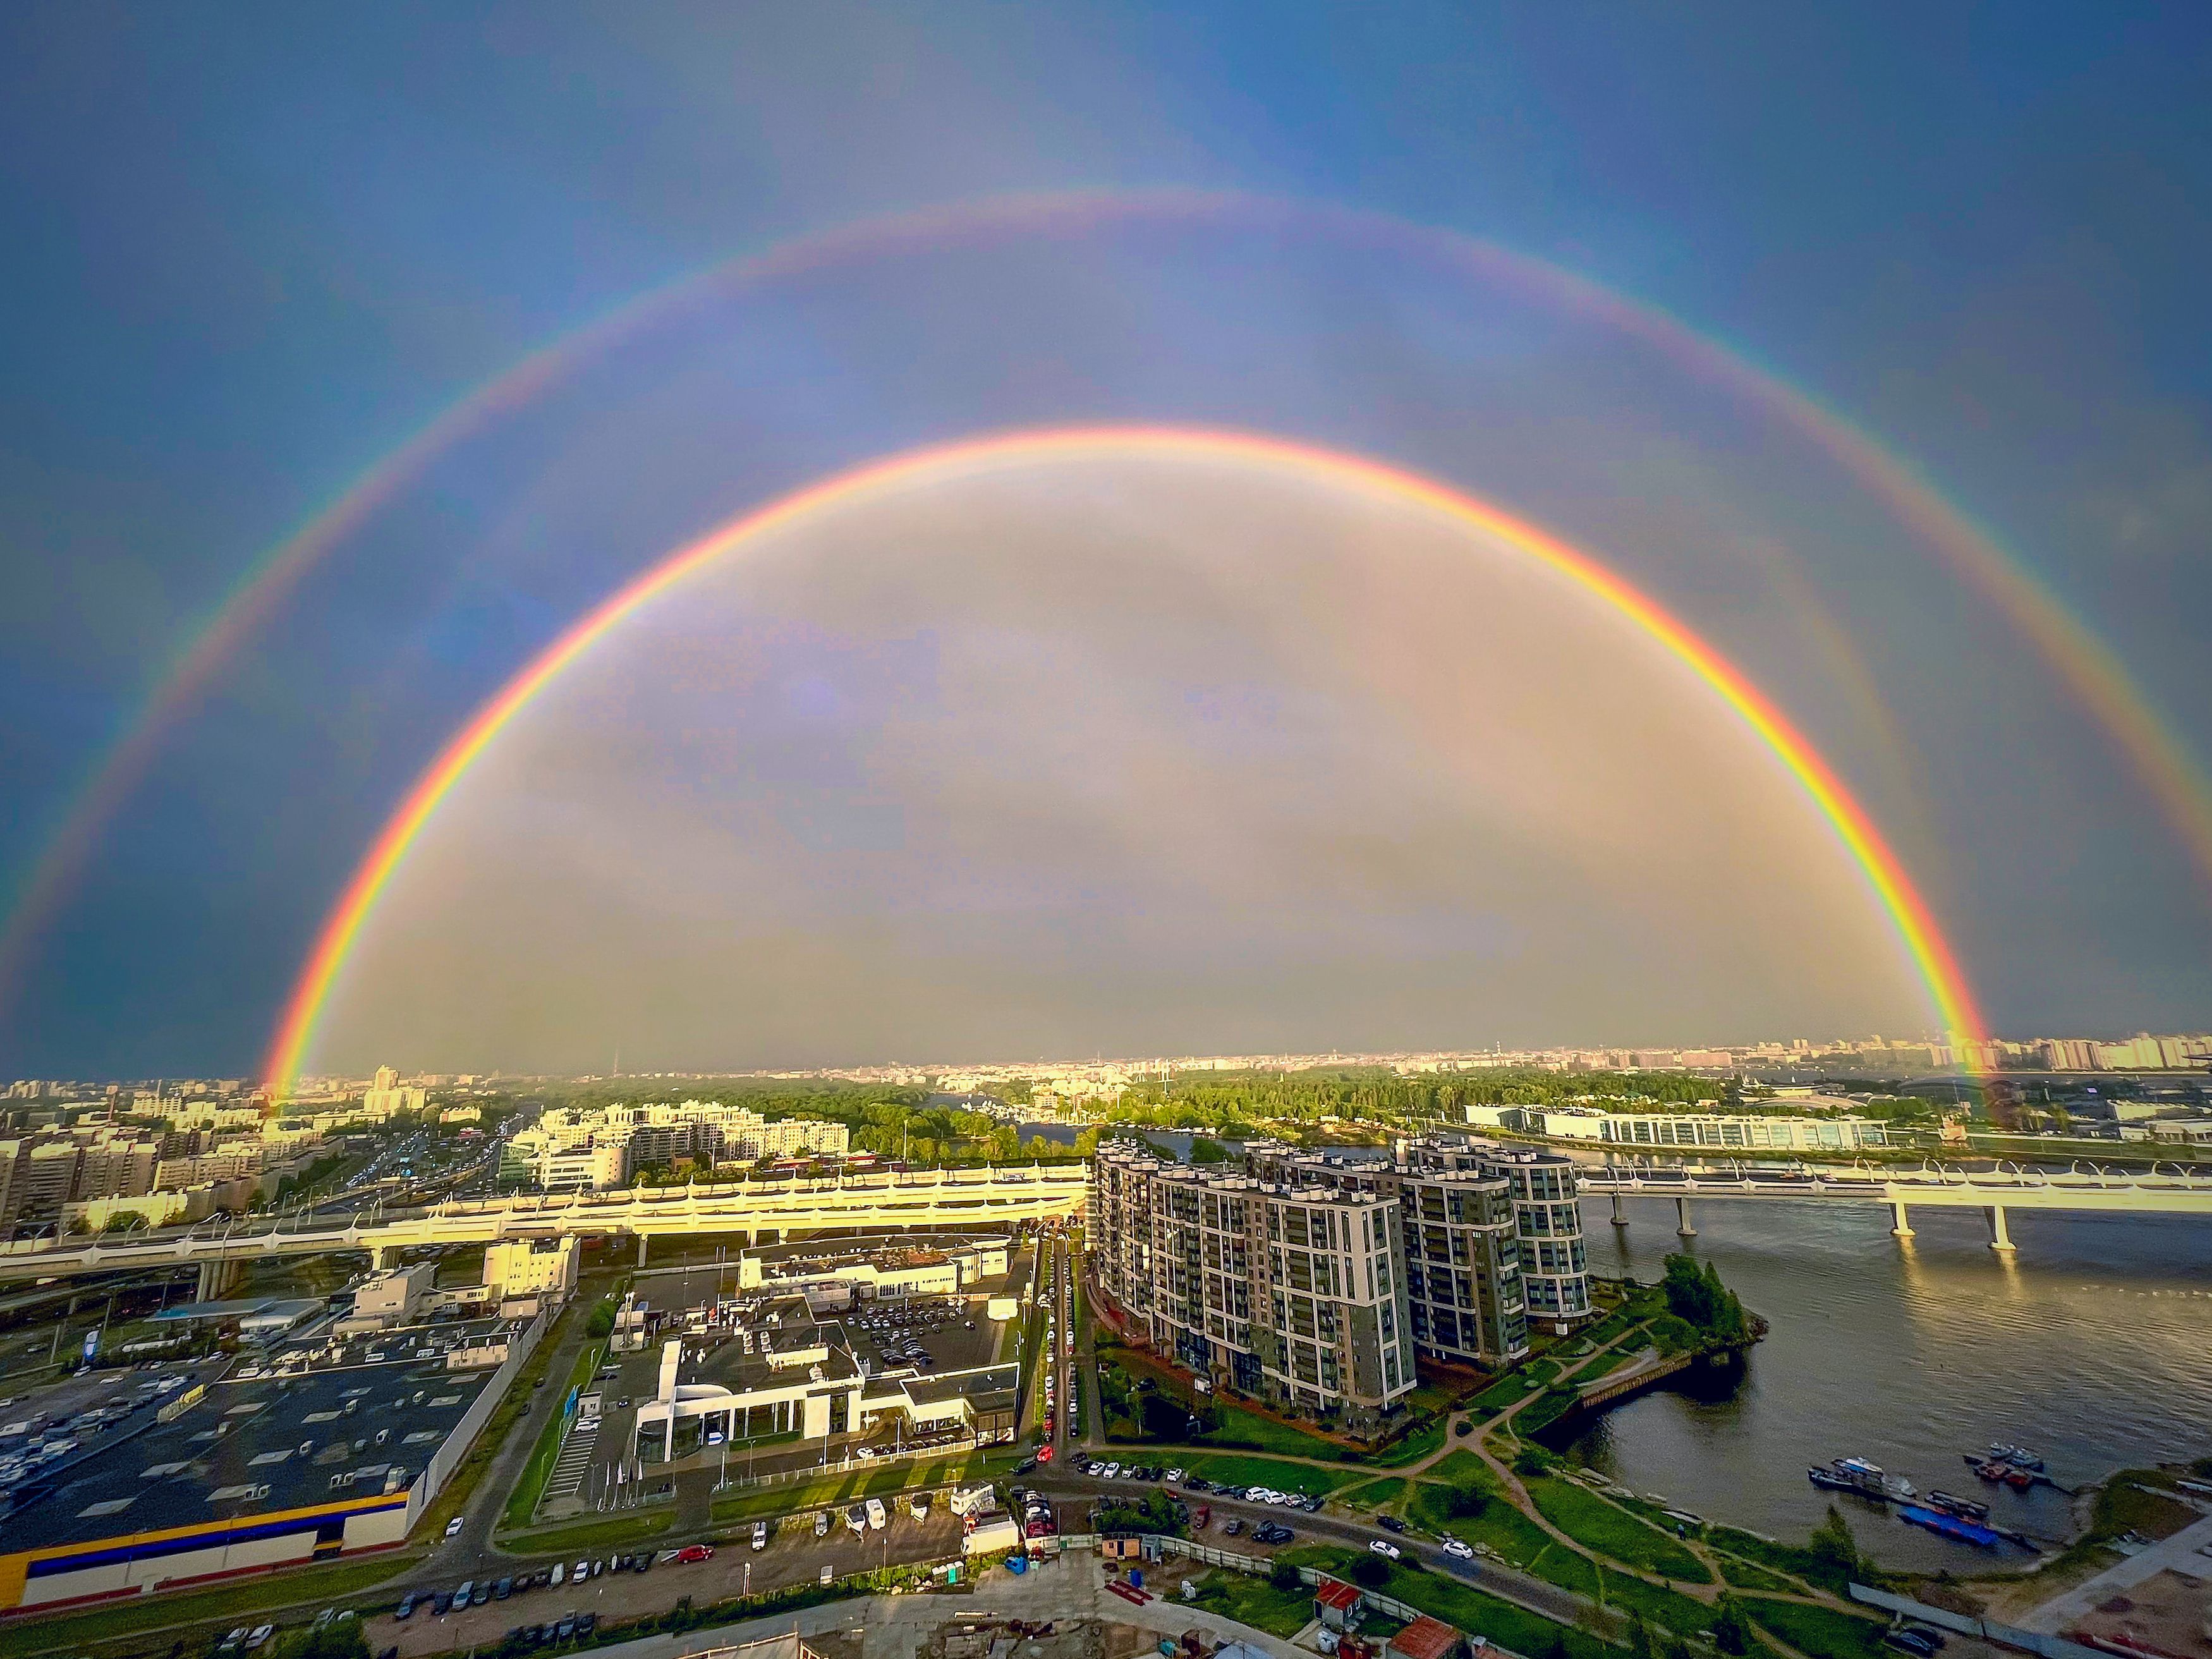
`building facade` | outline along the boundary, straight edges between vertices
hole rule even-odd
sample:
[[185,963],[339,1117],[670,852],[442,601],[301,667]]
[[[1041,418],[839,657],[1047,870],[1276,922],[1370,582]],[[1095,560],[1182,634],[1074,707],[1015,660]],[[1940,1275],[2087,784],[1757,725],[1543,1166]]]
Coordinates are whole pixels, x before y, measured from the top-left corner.
[[767,1120],[746,1107],[694,1101],[584,1109],[554,1109],[508,1139],[501,1152],[501,1177],[544,1188],[596,1190],[622,1186],[642,1168],[674,1165],[681,1158],[708,1168],[806,1152],[842,1156],[849,1150],[849,1131],[843,1124],[813,1119]]
[[1195,1372],[1289,1410],[1365,1427],[1395,1407],[1414,1386],[1413,1344],[1396,1200],[1312,1182],[1272,1182],[1248,1175],[1209,1175],[1126,1145],[1108,1145],[1095,1158],[1090,1217],[1100,1287],[1127,1321],[1158,1348]]

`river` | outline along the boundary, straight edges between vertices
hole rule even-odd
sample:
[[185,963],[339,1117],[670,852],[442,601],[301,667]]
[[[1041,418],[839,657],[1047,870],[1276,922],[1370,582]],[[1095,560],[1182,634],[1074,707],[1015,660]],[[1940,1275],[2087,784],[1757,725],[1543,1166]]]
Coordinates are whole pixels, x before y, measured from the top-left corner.
[[[1702,1516],[1785,1539],[1800,1539],[1837,1500],[1868,1553],[1893,1566],[1988,1571],[2027,1559],[2012,1546],[1984,1553],[1901,1524],[1877,1505],[1818,1491],[1804,1477],[1808,1464],[1856,1454],[1917,1484],[1990,1502],[1993,1523],[2048,1539],[2069,1534],[2069,1499],[2045,1486],[2023,1496],[1984,1487],[1960,1456],[1996,1440],[2027,1445],[2045,1456],[2051,1478],[2069,1488],[2128,1464],[2212,1454],[2212,1224],[2183,1218],[2009,1214],[2015,1257],[1991,1251],[1978,1212],[1913,1211],[1914,1240],[1893,1240],[1886,1208],[1815,1201],[1693,1201],[1694,1255],[1714,1262],[1725,1283],[1772,1327],[1736,1376],[1640,1396],[1589,1421],[1567,1446],[1636,1492],[1657,1493]],[[1627,1200],[1628,1227],[1613,1227],[1609,1199],[1583,1204],[1592,1270],[1652,1280],[1679,1243],[1672,1200]]]

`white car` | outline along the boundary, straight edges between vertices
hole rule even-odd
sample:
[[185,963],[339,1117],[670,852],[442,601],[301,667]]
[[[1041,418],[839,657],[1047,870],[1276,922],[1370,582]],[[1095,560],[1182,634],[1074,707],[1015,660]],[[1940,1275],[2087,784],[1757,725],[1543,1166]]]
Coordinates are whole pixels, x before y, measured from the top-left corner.
[[447,1540],[451,1540],[459,1536],[463,1528],[464,1518],[457,1516],[447,1526],[444,1535]]
[[1166,1483],[1171,1485],[1180,1485],[1186,1478],[1186,1471],[1181,1468],[1173,1468],[1166,1470],[1164,1479]]
[[1468,1544],[1455,1538],[1446,1538],[1442,1544],[1443,1553],[1449,1557],[1460,1559],[1472,1559],[1474,1553]]
[[1402,1552],[1400,1547],[1382,1539],[1375,1539],[1370,1540],[1369,1547],[1371,1553],[1395,1560],[1401,1559]]
[[1122,1468],[1117,1461],[1107,1463],[1100,1473],[1103,1478],[1109,1480],[1119,1478]]

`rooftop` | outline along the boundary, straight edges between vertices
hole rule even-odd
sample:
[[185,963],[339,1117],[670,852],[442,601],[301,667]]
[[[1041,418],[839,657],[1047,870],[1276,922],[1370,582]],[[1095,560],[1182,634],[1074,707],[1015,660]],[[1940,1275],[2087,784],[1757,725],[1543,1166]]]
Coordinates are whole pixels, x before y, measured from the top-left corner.
[[[384,1353],[369,1362],[364,1343],[338,1344],[337,1358],[319,1365],[303,1356],[328,1354],[329,1344],[290,1345],[270,1358],[301,1358],[283,1374],[266,1364],[241,1366],[220,1381],[215,1365],[162,1373],[187,1379],[164,1396],[157,1391],[161,1376],[116,1373],[117,1393],[149,1397],[112,1431],[54,1460],[16,1492],[16,1506],[0,1521],[0,1554],[298,1508],[404,1487],[416,1478],[492,1375],[491,1368],[450,1370],[439,1346],[411,1341],[416,1331],[383,1333],[375,1344]],[[422,1329],[422,1337],[484,1339],[496,1321]],[[205,1395],[167,1423],[157,1420],[161,1402],[186,1400],[194,1383],[206,1383]],[[28,1425],[9,1437],[0,1424],[0,1454],[40,1438]]]
[[1455,1650],[1462,1638],[1460,1631],[1424,1613],[1387,1640],[1389,1648],[1404,1659],[1443,1659]]

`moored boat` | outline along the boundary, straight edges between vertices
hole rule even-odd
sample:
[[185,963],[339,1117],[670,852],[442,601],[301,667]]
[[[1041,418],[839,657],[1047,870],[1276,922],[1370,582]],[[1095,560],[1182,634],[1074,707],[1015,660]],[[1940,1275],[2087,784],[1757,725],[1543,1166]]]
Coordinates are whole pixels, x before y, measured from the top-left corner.
[[1993,1548],[2000,1540],[2000,1534],[1988,1528],[1932,1508],[1914,1504],[1901,1504],[1898,1511],[1899,1519],[1954,1540],[1985,1548]]
[[1928,1506],[1971,1522],[1979,1522],[1986,1520],[1990,1512],[1990,1506],[1984,1504],[1936,1490],[1926,1494],[1925,1503]]

